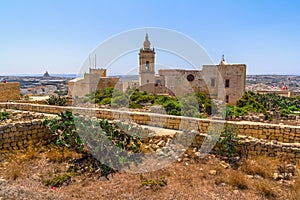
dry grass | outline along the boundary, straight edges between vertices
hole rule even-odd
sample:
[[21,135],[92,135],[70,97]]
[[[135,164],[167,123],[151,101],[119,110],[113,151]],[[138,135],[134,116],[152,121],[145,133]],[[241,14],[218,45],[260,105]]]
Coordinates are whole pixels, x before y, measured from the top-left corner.
[[291,188],[291,192],[289,198],[291,200],[299,200],[300,196],[300,179],[298,176],[298,178]]
[[258,175],[264,178],[269,178],[273,177],[273,173],[275,173],[276,172],[279,165],[280,165],[280,161],[278,159],[269,157],[261,156],[257,157],[255,157],[245,160],[242,161],[240,165],[241,171],[242,171],[247,174],[252,175]]
[[[109,176],[109,180],[99,177],[99,174],[92,173],[74,174],[71,178],[62,174],[68,174],[68,167],[71,165],[74,158],[80,158],[80,154],[61,147],[53,145],[48,146],[30,150],[30,151],[21,151],[13,153],[13,157],[7,155],[4,162],[0,163],[2,171],[0,171],[0,177],[16,181],[9,181],[15,186],[26,187],[27,190],[37,191],[42,193],[46,191],[47,195],[53,196],[53,199],[60,197],[62,199],[200,199],[222,199],[226,200],[237,199],[289,199],[293,200],[299,199],[300,193],[300,178],[290,187],[270,178],[277,169],[279,165],[276,159],[262,157],[245,160],[238,163],[240,168],[236,169],[230,168],[226,169],[219,164],[223,161],[213,155],[209,155],[203,159],[184,161],[180,163],[176,162],[165,168],[153,172],[143,173],[143,178],[138,174],[132,174],[124,172],[119,172]],[[51,192],[49,187],[54,185],[60,187]],[[216,170],[216,175],[210,174],[210,170]],[[259,175],[250,178],[248,174]]]
[[228,170],[228,175],[226,177],[226,182],[230,185],[234,187],[236,187],[240,189],[248,189],[250,184],[251,184],[251,180],[245,176],[246,175],[239,171],[230,170],[229,172]]
[[267,198],[272,199],[276,198],[279,194],[279,190],[276,189],[274,184],[267,180],[263,179],[261,180],[257,180],[254,184],[256,190],[262,195]]
[[215,184],[220,185],[221,183],[225,183],[233,187],[235,187],[239,189],[248,189],[251,184],[251,180],[249,178],[248,179],[244,173],[238,170],[230,169],[225,169],[222,167],[216,167],[214,168],[217,172],[217,176],[215,178]]
[[22,166],[19,165],[21,164],[14,162],[13,162],[7,172],[6,177],[8,179],[15,180],[23,175]]
[[62,147],[58,147],[53,145],[50,145],[49,144],[48,149],[45,155],[46,159],[47,159],[52,162],[61,162],[66,161],[72,159],[76,159],[81,158],[81,154],[78,153],[74,151],[72,151],[66,148]]

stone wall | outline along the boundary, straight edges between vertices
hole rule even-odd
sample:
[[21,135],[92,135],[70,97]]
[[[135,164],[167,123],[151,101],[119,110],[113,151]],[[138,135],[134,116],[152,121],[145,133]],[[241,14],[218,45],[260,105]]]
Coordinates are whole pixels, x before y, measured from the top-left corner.
[[100,109],[56,106],[32,104],[20,103],[0,103],[0,108],[23,110],[30,111],[53,114],[58,114],[63,111],[68,110],[81,114],[87,114],[99,118],[103,118],[111,120],[115,119],[130,122],[132,121],[141,125],[149,125],[153,126],[179,130],[195,130],[201,133],[205,133],[214,127],[218,126],[222,126],[226,124],[234,125],[239,131],[239,135],[250,136],[259,139],[275,140],[279,142],[291,143],[300,142],[300,126],[294,126],[271,124],[243,121],[236,122],[230,121],[218,120],[202,119],[186,117],[167,115],[152,113],[134,112],[106,109]]
[[[279,142],[275,140],[273,141],[262,139],[258,139],[253,137],[247,136],[243,136],[239,135],[240,140],[237,145],[236,143],[237,151],[238,152],[239,152],[244,156],[246,157],[251,156],[266,156],[277,157],[281,158],[281,157],[293,159],[300,159],[300,143],[287,143]],[[201,134],[201,133],[196,135],[191,146],[193,148],[200,148],[207,136],[207,134]],[[218,151],[221,147],[217,144],[213,147],[213,151]]]
[[16,82],[8,82],[6,83],[0,83],[0,102],[2,101],[6,101],[15,100],[20,98],[20,83]]
[[0,150],[13,150],[20,149],[24,147],[28,146],[28,144],[33,143],[33,144],[39,142],[45,143],[51,140],[51,135],[47,131],[45,127],[43,127],[42,122],[43,120],[39,119],[38,120],[34,120],[25,122],[17,122],[4,125],[0,126]]
[[[200,136],[196,136],[193,145],[199,146],[205,137],[201,134],[207,134],[209,135],[215,133],[215,129],[220,129],[226,124],[235,126],[239,132],[239,136],[243,139],[240,147],[245,154],[254,155],[262,155],[277,156],[281,155],[286,156],[300,158],[300,126],[293,126],[248,122],[237,122],[217,120],[202,119],[167,115],[157,114],[153,113],[133,112],[116,110],[68,107],[32,104],[12,103],[0,103],[0,108],[23,110],[45,113],[56,114],[66,110],[70,110],[74,113],[85,114],[110,120],[114,120],[115,119],[128,122],[134,122],[143,125],[148,125],[178,130],[186,130],[190,131],[193,130],[200,133]],[[12,138],[9,135],[4,137],[11,138],[9,142],[14,144],[15,140],[12,139],[16,137],[11,134]],[[16,129],[9,127],[0,130],[4,131],[6,129],[10,130],[9,133]],[[38,128],[42,129],[39,125],[38,123]],[[27,127],[33,126],[32,124]]]

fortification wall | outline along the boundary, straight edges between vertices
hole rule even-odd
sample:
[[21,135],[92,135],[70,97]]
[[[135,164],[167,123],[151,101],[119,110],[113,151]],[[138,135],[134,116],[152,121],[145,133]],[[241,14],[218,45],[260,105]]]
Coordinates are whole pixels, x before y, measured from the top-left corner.
[[8,82],[6,83],[0,83],[0,102],[3,101],[5,101],[16,100],[20,98],[20,83],[16,82]]

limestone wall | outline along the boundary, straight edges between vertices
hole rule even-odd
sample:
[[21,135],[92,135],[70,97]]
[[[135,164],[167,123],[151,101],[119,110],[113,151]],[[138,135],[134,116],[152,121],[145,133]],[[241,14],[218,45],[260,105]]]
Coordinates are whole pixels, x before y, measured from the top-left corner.
[[[31,111],[46,113],[57,114],[66,110],[71,110],[75,113],[86,114],[111,120],[117,119],[129,122],[134,122],[143,125],[149,125],[171,129],[184,130],[195,130],[195,132],[200,132],[200,134],[196,135],[192,146],[196,147],[200,147],[206,135],[214,134],[216,129],[220,129],[226,124],[234,125],[239,131],[242,142],[238,146],[245,155],[257,155],[280,156],[285,156],[295,158],[300,158],[300,126],[291,126],[260,123],[248,122],[234,122],[215,120],[201,119],[167,115],[148,113],[122,111],[106,109],[101,109],[81,108],[54,106],[33,104],[19,103],[0,103],[0,108],[13,109]],[[0,127],[0,148],[5,149],[14,149],[18,148],[32,140],[43,140],[48,137],[46,131],[42,126],[41,121],[37,120],[33,120],[32,122],[27,122],[24,124],[11,124]],[[186,137],[191,137],[187,135]]]
[[0,150],[14,150],[19,149],[26,146],[31,143],[43,142],[44,143],[50,140],[51,140],[51,135],[47,131],[45,127],[43,127],[42,122],[43,120],[39,119],[38,120],[34,120],[25,122],[18,122],[4,125],[0,126]]
[[16,82],[8,82],[6,83],[0,83],[0,102],[2,101],[6,101],[15,100],[20,98],[20,83]]
[[0,103],[0,108],[14,109],[46,113],[57,114],[66,110],[71,110],[75,113],[87,114],[99,118],[103,118],[111,120],[118,119],[116,120],[131,121],[143,125],[149,125],[171,129],[182,130],[195,130],[201,133],[205,133],[214,128],[228,124],[234,125],[239,131],[239,135],[250,136],[259,139],[275,140],[279,142],[290,143],[300,142],[300,126],[294,126],[270,124],[253,122],[237,122],[218,120],[201,119],[195,118],[176,116],[157,114],[153,113],[133,112],[116,110],[106,109],[81,108],[75,107],[68,107],[44,105],[20,103]]

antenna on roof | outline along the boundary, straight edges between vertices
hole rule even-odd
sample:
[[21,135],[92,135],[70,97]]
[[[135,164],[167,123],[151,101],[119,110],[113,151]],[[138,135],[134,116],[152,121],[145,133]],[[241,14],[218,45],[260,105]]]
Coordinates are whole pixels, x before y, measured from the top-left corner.
[[96,70],[96,64],[97,66],[96,61],[96,53],[95,56],[95,66],[94,66]]
[[89,53],[89,68],[93,67],[91,65],[91,58]]

